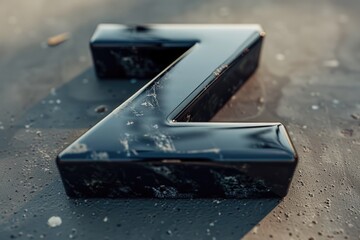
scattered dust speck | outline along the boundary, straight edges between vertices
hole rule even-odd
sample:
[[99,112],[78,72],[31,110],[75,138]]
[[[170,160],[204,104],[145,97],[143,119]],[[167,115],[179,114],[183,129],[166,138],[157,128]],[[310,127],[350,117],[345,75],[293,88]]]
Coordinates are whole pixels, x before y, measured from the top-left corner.
[[331,204],[331,201],[328,197],[325,202],[326,206],[326,208],[330,208]]
[[80,56],[79,58],[79,62],[83,63],[86,62],[87,62],[87,58],[84,56]]
[[86,78],[84,78],[82,81],[83,84],[86,84],[90,81]]
[[314,97],[316,96],[320,96],[320,93],[318,92],[311,92],[310,95]]
[[69,147],[68,151],[72,153],[78,154],[79,153],[84,153],[88,151],[87,145],[82,143],[75,143]]
[[72,228],[71,233],[69,235],[70,240],[71,239],[75,238],[77,233],[77,229],[76,228]]
[[313,110],[318,110],[319,108],[319,106],[317,105],[312,105],[311,108]]
[[314,197],[314,194],[313,193],[309,193],[310,198],[311,197]]
[[131,125],[135,123],[133,121],[129,121],[128,120],[127,125]]
[[265,101],[263,97],[261,97],[258,99],[258,103],[263,104],[264,104]]
[[331,59],[333,60],[327,60],[323,62],[323,66],[326,67],[331,68],[335,68],[339,66],[339,62],[335,59]]
[[252,231],[253,234],[257,234],[258,230],[259,227],[257,226],[255,226]]
[[310,152],[310,150],[307,146],[303,146],[303,152],[308,153]]
[[336,105],[340,103],[341,102],[337,99],[333,99],[332,102],[335,106]]
[[352,137],[354,133],[354,130],[352,129],[343,129],[342,131],[341,129],[341,134],[345,137]]
[[108,222],[108,217],[104,217],[103,222]]
[[50,93],[52,96],[55,96],[57,93],[55,88],[51,88]]
[[360,119],[360,115],[359,115],[355,113],[354,113],[350,115],[352,116],[351,117],[356,120],[359,120]]
[[131,78],[130,83],[133,84],[137,83],[137,80],[136,79],[132,79]]
[[48,38],[47,42],[48,46],[55,46],[59,45],[69,39],[70,35],[67,31],[66,33],[59,34],[51,37],[49,38]]
[[58,216],[53,216],[49,218],[47,224],[51,227],[57,227],[61,225],[62,223],[62,219]]
[[37,132],[36,130],[36,135],[40,137],[42,136],[42,132],[38,130]]
[[279,53],[275,55],[276,60],[280,61],[284,61],[285,59],[285,55],[284,55],[280,53]]
[[95,109],[95,112],[99,113],[103,113],[108,111],[108,110],[107,106],[103,105],[99,105],[101,106],[97,106]]

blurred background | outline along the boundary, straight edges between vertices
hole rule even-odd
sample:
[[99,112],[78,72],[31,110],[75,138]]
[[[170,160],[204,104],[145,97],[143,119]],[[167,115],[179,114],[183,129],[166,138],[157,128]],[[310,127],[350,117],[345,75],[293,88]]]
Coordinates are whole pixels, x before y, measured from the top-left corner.
[[[42,0],[0,0],[0,239],[214,239],[360,239],[360,174],[358,161],[360,153],[360,34],[358,30],[360,2],[353,0],[284,1],[188,0],[179,1],[141,0],[76,0],[48,1]],[[301,159],[288,196],[284,199],[238,200],[107,200],[67,199],[55,165],[55,157],[61,150],[139,89],[145,82],[133,80],[121,82],[98,82],[94,75],[89,48],[89,40],[98,23],[144,24],[150,23],[260,23],[267,32],[260,66],[257,72],[215,117],[213,121],[280,121],[287,126]],[[50,227],[47,220],[57,215],[63,220],[59,227]]]

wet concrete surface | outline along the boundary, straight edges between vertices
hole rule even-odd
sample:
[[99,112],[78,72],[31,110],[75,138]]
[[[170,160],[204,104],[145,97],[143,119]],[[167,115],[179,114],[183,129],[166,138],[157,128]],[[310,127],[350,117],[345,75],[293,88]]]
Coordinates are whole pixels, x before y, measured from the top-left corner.
[[[51,1],[37,0],[24,2],[16,1],[0,1],[0,73],[0,239],[191,239],[359,239],[360,179],[358,159],[360,154],[360,34],[357,30],[360,19],[358,12],[360,5],[357,1],[303,1],[299,2],[279,1],[177,1],[82,1]],[[215,117],[213,121],[280,121],[287,126],[301,159],[289,193],[284,199],[250,200],[148,200],[67,199],[55,163],[55,156],[66,146],[101,119],[145,83],[141,81],[111,82],[98,82],[94,76],[88,45],[88,41],[97,24],[102,22],[125,23],[261,23],[267,34],[260,68],[252,78]],[[46,47],[47,38],[63,32],[71,33],[69,40],[55,47]],[[60,226],[50,227],[47,220],[58,215],[62,221]]]

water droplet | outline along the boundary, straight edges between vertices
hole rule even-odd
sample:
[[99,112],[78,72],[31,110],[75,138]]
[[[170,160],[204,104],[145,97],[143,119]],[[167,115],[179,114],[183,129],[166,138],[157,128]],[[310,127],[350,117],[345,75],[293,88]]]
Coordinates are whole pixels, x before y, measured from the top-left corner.
[[61,225],[62,223],[62,219],[58,216],[53,216],[49,218],[47,224],[51,227],[57,227]]

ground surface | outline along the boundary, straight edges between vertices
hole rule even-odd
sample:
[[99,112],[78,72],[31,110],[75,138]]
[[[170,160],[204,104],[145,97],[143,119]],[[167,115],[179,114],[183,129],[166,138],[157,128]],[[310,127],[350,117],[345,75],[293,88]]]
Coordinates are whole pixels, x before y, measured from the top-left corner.
[[[116,0],[8,1],[1,0],[0,5],[0,139],[0,239],[18,238],[23,239],[173,239],[327,239],[360,239],[360,167],[358,163],[360,152],[360,34],[358,30],[360,1],[242,1],[230,0],[184,1]],[[98,83],[94,76],[88,48],[88,40],[97,24],[103,22],[126,23],[261,23],[267,32],[261,65],[257,73],[216,116],[214,120],[245,121],[280,121],[288,127],[300,157],[300,162],[288,196],[282,200],[73,200],[66,198],[54,160],[57,153],[107,114],[94,111],[100,105],[106,105],[109,111],[118,105],[139,88],[143,82],[126,82]],[[45,47],[48,36],[70,31],[72,37],[63,44],[53,48]],[[59,227],[51,228],[46,224],[51,216],[60,216],[63,222]]]

